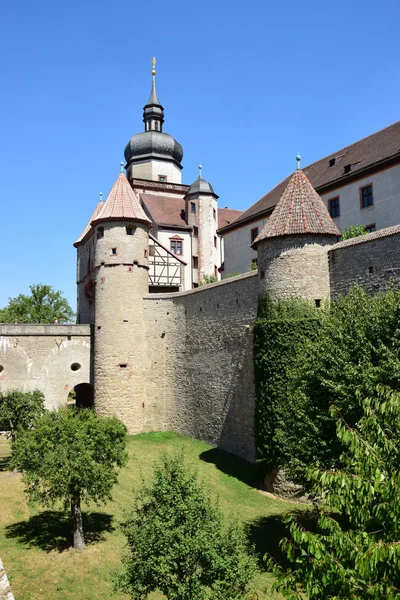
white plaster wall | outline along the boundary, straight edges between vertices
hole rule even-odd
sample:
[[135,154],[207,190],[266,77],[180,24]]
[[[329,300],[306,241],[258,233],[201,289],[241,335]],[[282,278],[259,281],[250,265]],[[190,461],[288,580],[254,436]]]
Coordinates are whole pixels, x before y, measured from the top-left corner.
[[179,230],[174,231],[172,230],[163,230],[159,228],[157,237],[160,242],[170,250],[170,238],[177,236],[183,239],[183,253],[181,257],[187,264],[184,268],[184,290],[192,289],[192,261],[191,238],[190,232],[187,232]]
[[[325,194],[320,194],[327,208],[329,199],[335,198],[339,196],[340,212],[340,217],[333,220],[341,231],[352,225],[362,225],[367,226],[375,223],[377,230],[398,224],[400,223],[400,164],[358,180],[347,185]],[[374,206],[361,209],[360,204],[360,188],[372,183]]]
[[[214,217],[217,213],[218,209],[217,202],[214,197],[210,196],[201,195],[197,201],[198,213],[199,239],[199,245],[202,254],[199,258],[200,281],[204,275],[211,276],[215,274],[215,266],[219,267],[219,245],[220,243],[217,237],[217,247],[214,244],[214,239],[217,235],[217,221]],[[218,278],[220,277],[219,273]]]
[[251,230],[257,226],[260,232],[266,221],[266,218],[248,223],[242,227],[230,231],[223,235],[224,243],[224,257],[225,263],[222,278],[233,272],[244,273],[250,270],[250,262],[257,258],[257,252],[250,247],[251,241]]
[[132,177],[135,178],[146,179],[155,181],[159,181],[159,175],[167,176],[167,182],[181,184],[182,180],[181,170],[171,162],[156,160],[152,160],[144,161],[140,163],[136,163],[130,166],[127,172],[128,179]]

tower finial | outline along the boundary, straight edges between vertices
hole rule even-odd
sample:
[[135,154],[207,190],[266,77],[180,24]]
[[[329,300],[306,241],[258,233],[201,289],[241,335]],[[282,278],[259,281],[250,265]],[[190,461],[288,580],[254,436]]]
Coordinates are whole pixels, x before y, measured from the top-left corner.
[[99,193],[99,202],[102,202],[102,195],[103,197],[101,190]]
[[199,178],[202,179],[202,165],[200,164],[198,165],[199,173]]
[[122,160],[120,163],[120,173],[123,173],[124,169],[124,163]]
[[301,157],[299,153],[298,153],[296,157],[297,165],[297,170],[300,170],[301,167],[300,166]]
[[156,68],[155,70],[156,62],[156,57],[153,57],[152,60],[152,76],[155,76],[156,74]]

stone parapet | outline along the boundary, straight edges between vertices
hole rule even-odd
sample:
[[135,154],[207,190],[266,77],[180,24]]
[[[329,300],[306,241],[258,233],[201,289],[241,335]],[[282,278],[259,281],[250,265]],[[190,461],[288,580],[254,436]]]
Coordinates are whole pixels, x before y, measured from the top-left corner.
[[83,325],[69,324],[65,325],[61,324],[56,325],[52,324],[0,324],[0,336],[47,336],[56,337],[65,336],[83,336],[90,337],[91,331],[91,325],[87,324]]

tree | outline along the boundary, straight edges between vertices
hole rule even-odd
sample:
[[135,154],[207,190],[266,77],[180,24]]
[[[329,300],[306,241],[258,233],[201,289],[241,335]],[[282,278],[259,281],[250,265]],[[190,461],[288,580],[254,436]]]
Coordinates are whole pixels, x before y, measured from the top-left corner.
[[31,429],[39,418],[44,414],[44,396],[42,392],[38,390],[30,392],[25,392],[18,390],[11,390],[4,393],[0,393],[0,428],[11,432],[12,438],[14,441],[17,431]]
[[352,225],[345,229],[342,233],[341,237],[342,241],[363,235],[365,235],[367,232],[364,226],[360,225]]
[[185,467],[182,455],[164,456],[161,463],[155,467],[153,484],[144,487],[134,501],[133,509],[122,525],[122,529],[127,538],[127,552],[123,558],[123,570],[117,578],[117,587],[135,599],[146,598],[151,591],[159,588],[170,600],[243,599],[246,589],[256,570],[256,563],[252,551],[248,548],[243,530],[235,523],[227,526],[219,509],[204,494],[195,474]]
[[0,310],[0,322],[7,323],[52,323],[56,322],[61,323],[65,323],[72,322],[75,316],[67,300],[63,297],[61,292],[53,290],[51,286],[40,284],[30,286],[31,293],[29,296],[22,294],[14,298],[10,298],[7,306]]
[[16,468],[23,473],[22,481],[26,484],[25,490],[31,500],[50,506],[61,500],[65,507],[70,506],[73,526],[73,548],[81,548],[85,547],[81,508],[81,501],[92,501],[99,504],[111,498],[111,490],[117,479],[117,468],[125,464],[127,457],[125,452],[126,438],[126,427],[117,418],[108,418],[97,415],[90,409],[77,409],[69,407],[56,412],[46,413],[36,424],[34,429],[20,433],[12,445],[12,456],[9,468]]
[[310,465],[322,469],[341,468],[340,456],[343,450],[341,442],[336,435],[336,422],[330,413],[330,406],[337,405],[349,425],[354,427],[363,414],[360,405],[356,400],[357,389],[366,397],[373,393],[378,382],[400,391],[400,330],[398,326],[400,319],[400,291],[391,288],[374,296],[368,296],[362,288],[356,286],[345,296],[340,297],[325,309],[320,310],[320,322],[317,336],[305,340],[298,346],[296,354],[288,371],[287,400],[280,409],[280,417],[275,433],[275,440],[283,456],[283,465],[285,470],[294,481],[308,485],[307,470]]
[[[377,600],[398,600],[400,596],[400,443],[400,394],[382,386],[378,386],[374,397],[362,401],[360,393],[356,394],[363,408],[363,415],[356,429],[349,427],[335,406],[331,411],[338,418],[337,435],[346,450],[343,460],[344,470],[323,472],[313,471],[309,475],[315,483],[316,492],[324,497],[326,507],[319,519],[317,533],[311,533],[302,528],[295,520],[289,518],[291,538],[282,541],[281,546],[288,557],[296,566],[295,570],[285,572],[270,560],[268,564],[278,577],[276,588],[291,600],[303,600],[305,593],[310,600],[338,599]],[[326,508],[331,509],[337,515],[327,513]],[[339,512],[346,520],[338,518]]]

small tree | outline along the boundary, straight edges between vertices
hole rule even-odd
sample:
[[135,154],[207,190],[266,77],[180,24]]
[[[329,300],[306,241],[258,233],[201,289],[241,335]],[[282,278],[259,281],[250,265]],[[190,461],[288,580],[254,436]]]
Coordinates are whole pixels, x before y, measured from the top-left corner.
[[203,277],[201,281],[200,282],[200,286],[201,286],[217,282],[218,281],[218,277],[215,275],[203,275]]
[[60,291],[55,291],[50,285],[37,284],[30,286],[31,294],[27,295],[21,294],[14,298],[10,298],[7,306],[0,310],[0,322],[7,323],[52,323],[56,322],[61,323],[68,323],[73,321],[75,314],[72,310],[67,300]]
[[356,430],[349,427],[341,417],[337,409],[333,407],[332,412],[338,416],[337,435],[347,451],[343,459],[345,467],[339,471],[324,472],[312,471],[310,476],[314,482],[317,493],[323,495],[328,508],[345,517],[346,526],[340,525],[341,519],[323,513],[318,522],[318,532],[314,534],[304,530],[294,519],[289,519],[292,539],[282,540],[281,545],[290,560],[297,565],[294,571],[284,572],[270,561],[270,566],[278,577],[277,589],[289,600],[303,600],[305,593],[310,600],[340,599],[375,600],[398,600],[400,596],[400,470],[400,394],[378,385],[376,397],[362,401],[363,415]]
[[23,474],[22,480],[26,486],[25,490],[31,500],[50,506],[61,500],[66,507],[70,505],[73,527],[73,548],[83,548],[85,544],[82,521],[81,504],[83,500],[99,504],[111,498],[111,490],[117,479],[117,467],[121,467],[126,461],[126,428],[118,419],[98,416],[91,409],[77,409],[69,407],[58,412],[48,412],[37,422],[34,430],[26,431],[18,435],[12,446],[12,456],[10,467],[19,469]]
[[171,457],[164,456],[162,462],[155,468],[153,485],[144,487],[134,501],[133,511],[126,517],[122,529],[127,538],[128,551],[123,558],[124,569],[117,579],[117,587],[136,599],[145,598],[152,590],[159,589],[171,600],[204,599],[242,599],[256,569],[255,559],[248,547],[243,530],[235,523],[226,527],[220,510],[203,494],[196,476],[183,465],[183,455]]
[[367,232],[364,226],[360,225],[352,225],[343,231],[341,237],[343,241],[352,238],[357,237],[363,235],[365,235]]
[[42,392],[38,390],[30,392],[25,392],[18,390],[11,390],[4,393],[0,393],[0,429],[10,430],[14,441],[17,431],[32,428],[37,420],[44,414],[44,396]]

